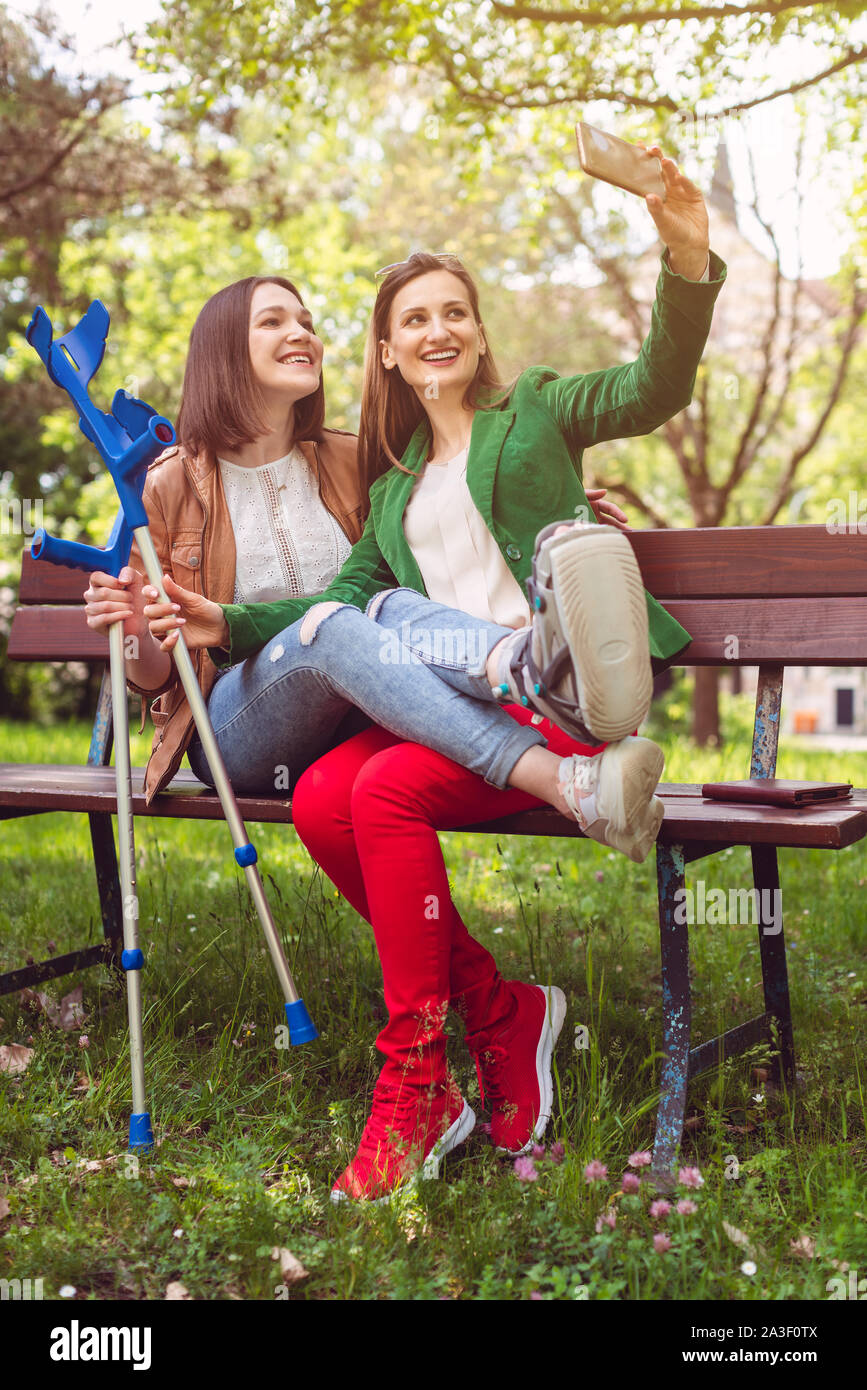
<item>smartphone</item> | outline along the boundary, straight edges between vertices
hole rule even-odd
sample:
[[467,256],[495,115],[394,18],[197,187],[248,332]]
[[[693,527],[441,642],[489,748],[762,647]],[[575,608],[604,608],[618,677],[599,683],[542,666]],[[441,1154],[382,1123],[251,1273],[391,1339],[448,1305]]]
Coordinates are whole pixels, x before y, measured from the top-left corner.
[[613,135],[602,131],[584,122],[579,122],[576,128],[580,164],[586,173],[642,197],[652,193],[665,200],[665,188],[662,177],[660,158]]

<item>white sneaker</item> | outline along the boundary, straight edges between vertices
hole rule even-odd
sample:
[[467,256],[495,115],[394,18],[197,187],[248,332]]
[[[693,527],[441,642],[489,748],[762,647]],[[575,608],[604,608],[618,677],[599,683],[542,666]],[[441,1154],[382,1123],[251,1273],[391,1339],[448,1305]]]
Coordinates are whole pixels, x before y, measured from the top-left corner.
[[[534,615],[534,648],[532,654],[552,704],[575,699],[586,728],[604,743],[629,735],[645,720],[654,694],[645,590],[632,547],[623,533],[610,525],[576,525],[562,535],[554,535],[557,524],[538,533],[530,588]],[[568,673],[557,659],[563,643],[572,659]]]
[[597,524],[576,524],[557,537],[558,522],[544,529],[537,538],[528,590],[534,613],[530,650],[523,654],[527,700],[570,732],[569,716],[576,717],[598,741],[617,741],[638,728],[649,712],[653,689],[646,597],[638,565],[627,537],[616,528]]
[[642,862],[650,852],[664,816],[664,806],[654,793],[664,766],[664,756],[661,749],[650,740],[631,736],[608,746],[601,754],[589,758],[575,754],[562,760],[559,771],[560,788],[570,812],[588,837],[626,854],[634,862]]

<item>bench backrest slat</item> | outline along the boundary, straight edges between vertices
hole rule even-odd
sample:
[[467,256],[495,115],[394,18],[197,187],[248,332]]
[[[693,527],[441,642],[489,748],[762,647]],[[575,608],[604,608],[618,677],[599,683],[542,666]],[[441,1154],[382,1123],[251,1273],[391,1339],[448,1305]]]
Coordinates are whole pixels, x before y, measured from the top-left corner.
[[29,544],[22,554],[22,564],[18,600],[21,605],[46,604],[81,604],[84,592],[88,585],[88,576],[82,571],[35,560],[30,556]]
[[[679,665],[762,665],[867,666],[867,537],[855,527],[837,534],[820,525],[647,531],[629,533],[647,586],[694,637],[679,659]],[[26,550],[23,555],[20,601],[10,632],[8,655],[11,660],[105,661],[108,650],[107,638],[87,628],[80,601],[88,578],[81,572],[34,561]]]
[[664,606],[694,638],[678,657],[677,665],[757,665],[765,663],[784,665],[867,666],[867,598],[830,598],[776,599],[770,604],[766,599],[664,600]]
[[648,590],[661,600],[676,598],[867,596],[867,521],[860,532],[855,526],[839,532],[820,526],[739,527],[638,531],[629,534]]
[[83,608],[19,608],[13,617],[6,656],[11,660],[24,661],[36,660],[61,661],[107,662],[109,658],[109,641],[104,634],[88,627]]

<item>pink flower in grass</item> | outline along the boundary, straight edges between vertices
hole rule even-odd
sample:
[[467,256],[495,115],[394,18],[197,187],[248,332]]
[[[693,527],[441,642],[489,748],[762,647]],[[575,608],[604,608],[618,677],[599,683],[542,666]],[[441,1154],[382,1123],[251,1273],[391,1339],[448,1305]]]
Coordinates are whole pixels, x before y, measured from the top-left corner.
[[594,1159],[584,1168],[584,1178],[587,1183],[605,1179],[608,1172],[607,1167],[599,1161]]
[[531,1152],[533,1159],[538,1161],[545,1158],[546,1151],[544,1146],[537,1143],[533,1145]]
[[565,1156],[565,1146],[559,1141],[552,1145],[550,1152],[550,1159],[556,1164],[561,1163]]
[[538,1178],[538,1173],[536,1169],[534,1161],[531,1157],[518,1157],[514,1163],[514,1172],[519,1181],[524,1182],[535,1182]]
[[671,1207],[669,1203],[662,1198],[651,1203],[649,1210],[650,1217],[653,1219],[664,1219],[670,1211]]
[[678,1180],[679,1184],[691,1189],[697,1190],[704,1185],[704,1180],[701,1175],[699,1169],[694,1167],[685,1167],[680,1169],[678,1176]]
[[615,1228],[617,1219],[615,1210],[609,1210],[598,1217],[595,1226],[596,1233],[601,1233],[604,1226],[608,1226],[612,1230]]
[[635,1173],[627,1172],[623,1174],[621,1182],[622,1191],[625,1193],[635,1193],[639,1192],[641,1184],[639,1178]]
[[668,1251],[671,1247],[671,1237],[664,1233],[657,1233],[653,1238],[653,1244],[655,1252],[659,1254]]
[[677,1212],[682,1215],[688,1215],[695,1214],[698,1209],[697,1205],[690,1199],[682,1199],[677,1202],[676,1207]]
[[543,1301],[543,1295],[538,1290],[534,1290],[530,1292],[529,1297],[531,1301]]
[[79,1035],[78,1044],[81,1049],[85,1049],[89,1048],[89,1037],[87,1034]]
[[628,1161],[630,1167],[637,1168],[649,1166],[652,1161],[652,1154],[648,1151],[637,1151],[630,1155]]

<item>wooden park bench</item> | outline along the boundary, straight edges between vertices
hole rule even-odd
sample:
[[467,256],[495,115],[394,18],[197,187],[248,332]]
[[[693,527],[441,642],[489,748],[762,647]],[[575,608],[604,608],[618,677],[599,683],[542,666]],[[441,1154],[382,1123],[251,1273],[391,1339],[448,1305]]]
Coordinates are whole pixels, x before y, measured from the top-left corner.
[[[630,536],[647,586],[694,637],[678,664],[759,666],[750,777],[775,776],[784,669],[794,665],[867,666],[867,538],[854,528],[834,535],[821,525],[634,532]],[[689,927],[682,909],[686,865],[734,845],[749,845],[758,904],[771,903],[779,886],[778,847],[841,849],[867,837],[867,789],[842,803],[794,810],[704,800],[699,785],[660,785],[666,815],[656,844],[663,997],[663,1062],[653,1164],[657,1176],[670,1172],[680,1145],[689,1079],[767,1039],[776,1045],[775,1078],[794,1082],[795,1064],[784,933],[760,911],[758,926],[765,1008],[761,1014],[694,1048],[690,1039]],[[0,976],[0,995],[117,956],[121,941],[121,906],[111,816],[115,809],[110,690],[107,669],[101,687],[87,766],[0,764],[0,819],[67,810],[89,815],[104,942]],[[9,639],[9,660],[108,662],[108,639],[86,627],[81,599],[83,575],[32,561],[24,554],[19,600]],[[147,807],[142,792],[142,770],[133,770],[134,814],[203,819],[223,818],[218,797],[185,771]],[[546,807],[462,829],[503,834],[582,837],[579,827]],[[277,796],[238,798],[244,820],[291,824],[291,801]],[[834,780],[847,781],[844,760],[838,759]],[[729,771],[734,779],[748,774],[745,766]]]

